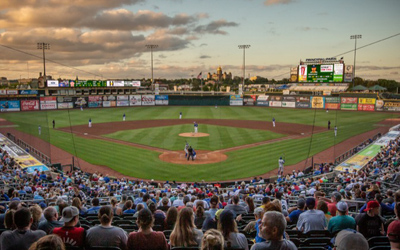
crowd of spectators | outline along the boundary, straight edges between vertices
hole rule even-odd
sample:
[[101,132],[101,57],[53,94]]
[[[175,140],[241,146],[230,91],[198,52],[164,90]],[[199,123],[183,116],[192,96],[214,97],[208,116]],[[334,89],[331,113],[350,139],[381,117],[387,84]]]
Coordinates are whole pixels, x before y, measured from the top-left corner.
[[0,249],[46,249],[41,246],[59,246],[53,249],[67,249],[72,246],[89,249],[96,246],[115,247],[122,249],[164,249],[196,246],[202,249],[297,249],[307,244],[314,232],[324,232],[329,239],[322,244],[339,249],[368,249],[372,237],[385,237],[394,249],[400,249],[400,190],[396,183],[399,179],[400,139],[396,139],[381,149],[380,153],[365,166],[364,170],[342,172],[333,177],[306,175],[300,171],[271,183],[267,183],[259,177],[224,188],[220,184],[202,183],[149,182],[110,177],[101,173],[87,174],[78,169],[65,173],[53,171],[47,173],[38,171],[31,175],[19,168],[6,151],[0,149],[1,192],[0,211]]

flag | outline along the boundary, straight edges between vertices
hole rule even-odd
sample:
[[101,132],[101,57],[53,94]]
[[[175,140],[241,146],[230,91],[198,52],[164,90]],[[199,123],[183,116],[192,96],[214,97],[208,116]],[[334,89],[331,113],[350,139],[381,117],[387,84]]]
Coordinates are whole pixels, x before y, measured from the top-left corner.
[[197,79],[201,79],[202,75],[202,73],[201,71],[197,77]]

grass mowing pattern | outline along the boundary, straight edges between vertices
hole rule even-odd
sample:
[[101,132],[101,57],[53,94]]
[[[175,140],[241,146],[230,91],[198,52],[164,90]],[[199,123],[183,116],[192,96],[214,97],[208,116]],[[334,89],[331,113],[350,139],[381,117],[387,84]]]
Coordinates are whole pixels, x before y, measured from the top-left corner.
[[[331,110],[328,114],[324,110],[247,107],[197,107],[137,107],[133,108],[113,108],[77,110],[69,110],[34,112],[8,113],[1,114],[0,117],[20,125],[18,129],[34,136],[38,135],[38,124],[43,128],[41,138],[69,152],[86,161],[100,165],[105,165],[124,174],[140,178],[163,180],[190,181],[210,181],[225,180],[256,176],[277,168],[277,160],[284,152],[286,156],[286,165],[294,164],[314,154],[322,151],[348,138],[373,129],[374,124],[384,119],[398,117],[398,113],[380,113],[337,111]],[[54,118],[58,127],[67,127],[71,125],[87,124],[89,117],[96,123],[118,121],[122,121],[122,114],[126,112],[127,120],[172,119],[177,119],[181,110],[185,119],[231,119],[271,121],[274,116],[279,127],[279,122],[287,122],[323,126],[327,126],[327,121],[332,120],[332,130],[301,139],[279,142],[227,153],[228,160],[214,164],[186,166],[162,162],[158,158],[158,153],[99,140],[89,140],[60,131],[49,129]],[[338,127],[338,136],[334,137],[333,128],[336,123]],[[160,142],[164,138],[157,138]],[[190,126],[190,132],[194,126]]]
[[[212,151],[227,148],[264,141],[286,136],[285,135],[263,130],[248,129],[204,124],[200,124],[200,132],[211,134],[207,137],[189,138],[179,136],[180,133],[191,132],[193,131],[193,124],[185,124],[183,125],[179,125],[141,129],[120,131],[106,135],[106,137],[155,147],[172,150],[183,150],[186,140],[194,149],[208,150]],[[161,137],[163,140],[159,141]]]

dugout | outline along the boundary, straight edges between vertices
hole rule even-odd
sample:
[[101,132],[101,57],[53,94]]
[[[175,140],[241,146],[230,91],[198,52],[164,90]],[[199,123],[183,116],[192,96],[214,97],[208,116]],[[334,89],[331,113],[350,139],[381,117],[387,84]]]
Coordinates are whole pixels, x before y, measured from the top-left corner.
[[212,106],[216,105],[221,106],[229,106],[230,104],[230,96],[197,96],[169,95],[168,97],[169,101],[168,105],[177,106]]

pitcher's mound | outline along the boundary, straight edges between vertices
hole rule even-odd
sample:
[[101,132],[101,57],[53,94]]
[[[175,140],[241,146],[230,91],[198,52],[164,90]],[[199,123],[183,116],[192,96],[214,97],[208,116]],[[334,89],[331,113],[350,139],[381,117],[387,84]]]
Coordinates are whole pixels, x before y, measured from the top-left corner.
[[191,159],[188,161],[183,151],[173,151],[165,152],[159,156],[159,159],[163,161],[172,163],[177,164],[182,164],[189,165],[196,164],[194,165],[201,164],[207,164],[220,162],[225,161],[228,157],[228,156],[222,153],[214,151],[198,150],[196,150],[197,157],[193,162]]
[[210,135],[207,133],[182,133],[180,134],[179,135],[179,136],[184,137],[206,137]]

